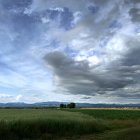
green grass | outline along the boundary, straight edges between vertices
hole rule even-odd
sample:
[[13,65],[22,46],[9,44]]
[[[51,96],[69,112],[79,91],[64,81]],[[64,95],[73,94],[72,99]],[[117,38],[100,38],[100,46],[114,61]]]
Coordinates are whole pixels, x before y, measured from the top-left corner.
[[140,140],[140,110],[127,110],[119,109],[121,110],[115,109],[117,110],[111,109],[70,109],[66,111],[75,112],[79,112],[88,115],[92,116],[95,118],[102,119],[105,121],[107,121],[111,129],[110,131],[106,131],[103,133],[96,136],[97,135],[90,135],[83,138],[82,137],[77,140]]
[[107,134],[102,135],[99,139],[100,140],[140,140],[140,127],[138,126],[134,127],[125,129],[112,132],[111,132]]
[[119,109],[121,110],[107,109],[69,109],[66,111],[77,112],[81,112],[81,113],[89,115],[94,117],[95,118],[109,120],[113,120],[118,119],[116,120],[120,119],[118,120],[134,119],[137,120],[135,119],[140,119],[140,110],[132,110],[134,109],[130,110],[123,110]]
[[[50,109],[1,109],[0,112],[0,136],[1,140],[9,140],[13,139],[15,140],[28,138],[29,139],[35,139],[39,138],[43,139],[43,137],[47,137],[55,134],[56,136],[77,135],[95,133],[99,133],[109,129],[109,128],[105,122],[97,119],[95,119],[91,116],[87,115],[77,112],[72,112]],[[48,139],[52,139],[54,138],[50,138]]]
[[102,109],[61,109],[63,110],[57,109],[0,109],[0,140],[54,140],[58,139],[65,140],[69,139],[78,140],[134,140],[140,140],[140,110],[118,110],[106,109],[108,110]]

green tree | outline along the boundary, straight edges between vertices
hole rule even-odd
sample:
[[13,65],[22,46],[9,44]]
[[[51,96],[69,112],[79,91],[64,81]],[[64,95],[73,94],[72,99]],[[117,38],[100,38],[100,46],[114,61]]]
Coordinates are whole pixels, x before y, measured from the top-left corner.
[[60,104],[60,108],[66,108],[66,104]]
[[64,104],[60,104],[60,108],[63,108],[64,106]]
[[71,104],[67,104],[67,108],[75,108],[76,106],[76,104],[74,103],[69,103]]

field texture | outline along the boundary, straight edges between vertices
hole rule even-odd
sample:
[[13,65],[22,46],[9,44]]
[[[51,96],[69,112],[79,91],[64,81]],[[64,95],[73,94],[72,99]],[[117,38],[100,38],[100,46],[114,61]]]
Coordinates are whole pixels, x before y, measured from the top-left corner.
[[102,110],[96,109],[98,110],[92,109],[94,110],[88,109],[66,109],[62,110],[56,109],[0,109],[0,140],[54,140],[59,139],[64,140],[68,139],[79,140],[117,140],[140,140],[140,110]]

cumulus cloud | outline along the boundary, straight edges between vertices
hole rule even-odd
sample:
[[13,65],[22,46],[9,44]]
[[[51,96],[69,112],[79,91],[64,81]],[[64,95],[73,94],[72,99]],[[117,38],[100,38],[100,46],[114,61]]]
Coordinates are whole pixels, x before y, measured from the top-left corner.
[[[95,95],[98,94],[105,94],[107,90],[108,91],[112,91],[120,89],[122,89],[126,86],[134,83],[133,74],[135,70],[136,69],[134,69],[124,66],[120,64],[118,68],[118,65],[112,65],[105,67],[99,67],[101,66],[95,67],[90,67],[89,62],[87,61],[76,61],[72,59],[67,57],[67,56],[60,52],[53,52],[48,54],[44,58],[50,68],[54,73],[56,79],[56,84],[63,87],[73,94]],[[126,73],[128,70],[128,76]]]
[[[72,59],[66,52],[55,51],[47,54],[44,58],[47,63],[49,68],[53,71],[55,82],[57,86],[61,86],[63,88],[68,92],[72,94],[86,95],[90,95],[95,96],[102,95],[105,97],[110,96],[113,100],[113,97],[126,98],[132,98],[139,97],[139,92],[137,89],[137,94],[133,93],[135,90],[131,90],[132,92],[128,92],[127,88],[132,87],[135,89],[140,82],[139,77],[139,65],[140,46],[139,37],[135,32],[138,27],[137,23],[139,22],[139,8],[137,5],[138,1],[128,1],[130,2],[122,1],[108,1],[105,3],[102,1],[95,1],[89,2],[85,7],[86,10],[76,8],[74,10],[67,6],[73,11],[75,16],[78,11],[78,15],[73,17],[76,18],[75,26],[70,30],[66,32],[60,29],[56,30],[50,30],[50,34],[61,42],[62,46],[69,45],[73,50],[78,51],[76,55]],[[62,5],[59,7],[63,7]]]
[[[18,100],[24,99],[20,96],[27,92],[27,98],[30,94],[30,99],[25,100],[41,101],[44,99],[55,99],[66,100],[71,98],[76,101],[92,100],[103,102],[103,101],[108,102],[123,101],[124,98],[129,103],[133,97],[133,103],[139,95],[139,90],[138,86],[140,82],[140,63],[139,59],[140,51],[140,35],[139,17],[140,8],[140,4],[139,0],[90,0],[72,0],[68,1],[64,0],[26,0],[22,1],[16,0],[13,1],[9,0],[0,1],[0,66],[1,70],[0,75],[0,89],[3,94],[3,88],[6,90],[7,94],[16,92]],[[38,95],[37,97],[31,96],[32,92]],[[12,91],[8,89],[13,87],[17,91]],[[46,98],[43,96],[47,94]]]

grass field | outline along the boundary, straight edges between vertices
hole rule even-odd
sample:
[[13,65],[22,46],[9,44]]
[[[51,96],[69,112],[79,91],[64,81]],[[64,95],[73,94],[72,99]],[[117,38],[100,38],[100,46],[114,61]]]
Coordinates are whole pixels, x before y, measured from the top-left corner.
[[136,109],[137,110],[133,109],[72,109],[74,110],[69,110],[67,111],[76,112],[81,112],[81,113],[89,115],[95,118],[96,119],[101,119],[107,122],[110,128],[110,130],[103,133],[95,136],[91,135],[85,136],[84,138],[80,138],[80,140],[116,140],[140,140],[140,110]]
[[140,140],[140,110],[115,110],[107,109],[109,110],[101,109],[65,109],[61,110],[57,109],[0,109],[0,140],[55,140],[57,139],[62,140],[66,139],[73,140],[112,140]]
[[90,109],[86,108],[88,109],[72,109],[67,111],[76,112],[81,112],[81,113],[89,115],[99,119],[99,118],[107,120],[113,120],[117,119],[121,120],[132,119],[140,119],[140,110],[136,109],[138,110],[133,109],[129,110],[131,109],[92,109],[88,108]]

